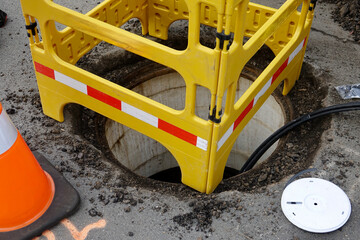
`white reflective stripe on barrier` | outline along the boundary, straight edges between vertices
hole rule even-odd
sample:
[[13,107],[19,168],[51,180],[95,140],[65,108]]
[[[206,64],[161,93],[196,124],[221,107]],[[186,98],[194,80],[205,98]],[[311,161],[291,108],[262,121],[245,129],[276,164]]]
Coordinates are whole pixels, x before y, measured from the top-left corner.
[[256,96],[255,96],[253,105],[255,105],[260,97],[262,97],[270,87],[273,81],[272,82],[273,77],[271,77],[268,81]]
[[303,48],[306,41],[306,37],[297,47],[292,53],[289,57],[289,59],[288,63],[290,63],[295,57],[302,49]]
[[196,147],[197,147],[205,151],[207,151],[208,143],[208,141],[202,138],[198,137],[197,136]]
[[219,141],[217,145],[218,145],[217,147],[217,151],[219,150],[230,136],[232,134],[234,127],[234,122],[225,133],[221,139]]
[[18,132],[16,128],[11,121],[3,108],[0,114],[0,155],[4,153],[13,146],[17,138]]
[[87,92],[87,85],[84,84],[69,77],[59,72],[55,71],[54,72],[54,76],[56,80],[79,91],[85,94],[89,94]]
[[157,128],[158,128],[158,118],[146,112],[139,109],[124,102],[121,102],[121,108],[123,112],[127,113],[127,114],[136,118],[153,126]]

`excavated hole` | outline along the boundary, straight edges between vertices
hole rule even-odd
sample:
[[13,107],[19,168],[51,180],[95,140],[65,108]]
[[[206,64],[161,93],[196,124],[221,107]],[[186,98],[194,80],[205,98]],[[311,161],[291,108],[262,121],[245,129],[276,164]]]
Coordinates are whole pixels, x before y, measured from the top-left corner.
[[[288,96],[281,96],[282,86],[278,87],[243,131],[240,135],[227,162],[227,166],[224,173],[224,179],[215,192],[229,190],[250,191],[279,181],[284,177],[302,170],[310,166],[321,141],[321,133],[329,128],[330,118],[324,118],[303,125],[291,132],[277,143],[262,157],[261,162],[254,169],[242,174],[236,174],[250,154],[272,133],[287,122],[303,114],[313,111],[322,107],[321,101],[327,94],[327,88],[322,84],[324,76],[314,77],[314,69],[309,65],[305,63],[299,80]],[[76,118],[82,120],[75,124],[83,136],[96,147],[102,150],[105,156],[119,167],[124,170],[121,177],[128,185],[148,188],[177,195],[191,190],[180,184],[181,173],[177,163],[169,151],[156,141],[122,125],[104,117],[85,108],[81,108]],[[172,93],[166,95],[167,89],[157,91],[156,87],[163,81],[177,79],[181,76],[174,71],[158,64],[130,55],[118,54],[111,51],[111,57],[119,57],[121,65],[108,70],[107,58],[99,57],[98,50],[95,54],[96,62],[89,54],[79,62],[78,66],[134,91],[146,88],[151,98],[160,97],[165,105],[172,106],[172,101],[177,99],[176,91],[183,92],[181,89],[186,87],[179,85],[174,89],[168,89]],[[247,88],[271,60],[270,53],[269,49],[265,49],[258,52],[251,61],[241,75],[241,90]],[[197,102],[197,116],[206,118],[208,106],[202,103],[211,101],[205,88],[199,88],[197,94],[205,100]],[[109,146],[109,138],[113,139]],[[239,90],[238,95],[243,94]]]

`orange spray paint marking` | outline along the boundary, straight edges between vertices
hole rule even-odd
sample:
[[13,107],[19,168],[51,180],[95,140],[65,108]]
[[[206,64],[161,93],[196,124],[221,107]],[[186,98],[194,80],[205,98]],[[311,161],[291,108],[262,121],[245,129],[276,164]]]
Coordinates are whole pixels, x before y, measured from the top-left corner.
[[[54,234],[49,230],[47,230],[43,232],[42,235],[43,236],[47,238],[49,240],[54,240],[56,239]],[[32,240],[39,240],[40,238],[41,237],[37,237]]]
[[97,228],[104,228],[106,225],[106,220],[102,219],[95,223],[90,224],[88,225],[79,232],[79,230],[67,219],[65,219],[60,222],[70,231],[70,232],[72,236],[75,240],[85,240],[90,230]]

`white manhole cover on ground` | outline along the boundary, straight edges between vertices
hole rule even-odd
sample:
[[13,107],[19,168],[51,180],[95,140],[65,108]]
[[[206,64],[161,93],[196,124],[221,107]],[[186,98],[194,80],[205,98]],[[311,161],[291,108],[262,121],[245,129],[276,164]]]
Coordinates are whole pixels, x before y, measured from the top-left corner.
[[286,187],[282,195],[281,204],[282,210],[289,221],[298,227],[309,232],[320,233],[325,233],[333,231],[343,226],[349,218],[351,213],[351,203],[344,191],[334,184],[325,180],[317,178],[304,178],[293,182]]

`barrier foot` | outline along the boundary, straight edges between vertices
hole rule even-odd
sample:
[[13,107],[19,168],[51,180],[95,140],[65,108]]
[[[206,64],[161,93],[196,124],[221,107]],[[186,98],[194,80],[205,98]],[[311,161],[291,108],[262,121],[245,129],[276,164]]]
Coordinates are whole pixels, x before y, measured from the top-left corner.
[[54,167],[44,156],[37,152],[33,152],[35,157],[41,166],[43,170],[50,174],[55,184],[55,195],[53,201],[47,211],[37,220],[33,223],[23,228],[14,231],[6,232],[0,232],[0,240],[24,240],[31,239],[42,234],[46,230],[54,226],[59,223],[62,219],[67,217],[73,214],[77,209],[79,205],[80,201],[80,197],[78,193],[72,186]]

